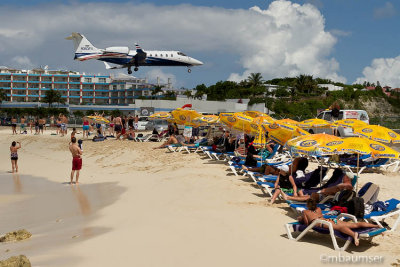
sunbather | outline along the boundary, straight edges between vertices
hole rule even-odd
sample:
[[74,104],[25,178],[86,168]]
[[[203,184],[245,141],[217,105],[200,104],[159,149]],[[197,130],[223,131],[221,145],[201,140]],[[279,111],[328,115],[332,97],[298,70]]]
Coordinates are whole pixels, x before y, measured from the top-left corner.
[[[359,242],[358,234],[351,229],[364,228],[370,228],[368,227],[374,228],[374,227],[378,228],[380,226],[365,222],[356,222],[358,223],[351,222],[347,222],[335,219],[324,219],[322,213],[321,209],[317,205],[317,201],[313,198],[307,199],[307,206],[308,210],[303,210],[302,216],[298,217],[298,221],[307,225],[310,225],[314,220],[319,219],[324,220],[331,223],[333,229],[339,231],[352,237],[353,237],[355,245],[358,246]],[[317,223],[317,227],[329,228],[328,226],[323,224],[319,225]]]
[[169,138],[168,140],[158,147],[152,148],[155,149],[164,148],[168,146],[169,145],[176,144],[180,144],[178,143],[182,144],[183,143],[179,142],[175,134],[172,134]]
[[[299,178],[304,176],[305,169],[308,167],[308,159],[306,158],[300,157],[302,158],[295,158],[292,163],[289,167],[289,173],[292,173],[294,177]],[[242,166],[242,169],[247,170],[254,172],[260,173],[264,175],[278,175],[280,171],[278,167],[273,166],[266,164],[265,164],[260,167],[252,168],[247,168],[246,166]]]
[[[335,177],[335,171],[331,178],[324,186],[318,188],[306,189],[302,189],[297,192],[299,194],[296,196],[288,196],[285,192],[281,192],[282,197],[286,200],[302,201],[300,202],[306,201],[311,198],[312,195],[317,194],[319,199],[318,202],[325,197],[330,195],[334,195],[338,192],[344,190],[352,190],[353,188],[351,183],[351,179],[344,173],[339,177]],[[332,179],[332,178],[336,178],[336,180]]]
[[294,194],[292,195],[297,196],[297,187],[293,177],[289,172],[289,167],[286,165],[284,165],[279,167],[280,172],[276,180],[274,185],[275,191],[271,199],[271,204],[273,204],[276,199],[283,190],[287,193]]

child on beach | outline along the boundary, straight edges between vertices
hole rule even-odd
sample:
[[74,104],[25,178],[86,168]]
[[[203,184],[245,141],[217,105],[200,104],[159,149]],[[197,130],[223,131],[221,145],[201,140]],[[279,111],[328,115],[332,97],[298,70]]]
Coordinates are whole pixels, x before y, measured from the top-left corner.
[[[15,172],[18,172],[18,163],[17,165],[18,157],[18,149],[22,148],[20,142],[13,141],[10,147],[11,157],[12,168],[12,172],[13,174],[15,169]],[[18,147],[17,145],[18,143]]]
[[70,151],[72,155],[72,169],[70,179],[70,184],[72,184],[73,182],[73,178],[76,171],[76,181],[75,183],[78,184],[79,174],[82,167],[82,160],[81,156],[83,152],[82,151],[79,147],[76,142],[77,141],[75,137],[74,136],[71,140],[69,147]]
[[[355,245],[358,246],[359,244],[358,234],[351,229],[364,228],[370,228],[368,227],[376,228],[380,226],[373,224],[365,222],[359,222],[355,223],[351,222],[347,222],[335,219],[324,219],[322,213],[321,209],[317,205],[317,201],[313,198],[307,199],[307,206],[308,210],[303,210],[302,216],[298,217],[298,221],[299,221],[309,226],[313,221],[317,219],[321,219],[331,223],[333,229],[339,231],[352,237],[353,237]],[[328,226],[323,224],[319,225],[317,224],[318,227],[328,228]]]

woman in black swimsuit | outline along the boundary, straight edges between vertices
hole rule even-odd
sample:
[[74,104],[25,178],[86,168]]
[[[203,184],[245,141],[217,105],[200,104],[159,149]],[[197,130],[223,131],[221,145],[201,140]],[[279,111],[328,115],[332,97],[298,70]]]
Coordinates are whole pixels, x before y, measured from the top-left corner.
[[[13,141],[10,147],[10,148],[11,157],[12,169],[13,174],[15,169],[15,172],[18,172],[18,163],[17,165],[18,157],[18,149],[22,148],[20,142],[17,142]],[[18,147],[17,145],[18,143]]]

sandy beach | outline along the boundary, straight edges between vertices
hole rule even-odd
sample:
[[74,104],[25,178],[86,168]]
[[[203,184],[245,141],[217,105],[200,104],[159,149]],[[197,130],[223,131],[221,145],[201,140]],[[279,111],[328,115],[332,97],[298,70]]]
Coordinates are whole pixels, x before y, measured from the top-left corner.
[[[52,136],[48,130],[44,135],[22,135],[12,136],[9,128],[1,127],[0,132],[0,234],[24,228],[33,233],[31,238],[21,242],[0,244],[0,260],[16,255],[25,254],[34,266],[237,266],[292,265],[322,266],[321,255],[340,255],[333,250],[330,237],[310,234],[300,242],[290,241],[286,235],[284,224],[295,220],[295,215],[283,201],[271,206],[267,204],[267,197],[245,177],[237,177],[229,173],[224,163],[209,160],[198,154],[168,153],[164,150],[152,150],[160,143],[143,143],[109,140],[102,142],[83,141],[83,166],[79,185],[68,185],[71,166],[71,156],[68,150],[69,137]],[[384,256],[383,266],[389,266],[400,256],[399,230],[374,239],[372,245],[362,241],[359,247],[351,246],[343,255]],[[370,181],[380,185],[380,199],[399,198],[400,174],[365,173],[360,177],[361,184]],[[21,142],[22,147],[19,151],[19,174],[10,174],[9,146],[13,140]]]

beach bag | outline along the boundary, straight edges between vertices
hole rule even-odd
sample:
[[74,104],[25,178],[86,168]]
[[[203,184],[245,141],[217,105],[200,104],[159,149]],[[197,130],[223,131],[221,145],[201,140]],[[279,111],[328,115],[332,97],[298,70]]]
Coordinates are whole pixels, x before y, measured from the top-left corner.
[[336,193],[334,197],[333,204],[336,206],[348,207],[346,205],[349,201],[355,197],[356,197],[356,192],[352,190],[343,190],[341,191]]
[[348,208],[348,213],[353,215],[357,218],[363,218],[364,216],[365,208],[364,199],[359,197],[355,197],[353,198],[344,205]]

